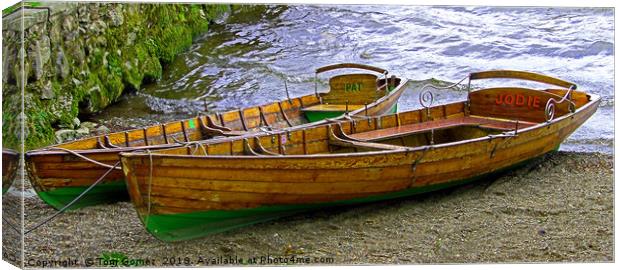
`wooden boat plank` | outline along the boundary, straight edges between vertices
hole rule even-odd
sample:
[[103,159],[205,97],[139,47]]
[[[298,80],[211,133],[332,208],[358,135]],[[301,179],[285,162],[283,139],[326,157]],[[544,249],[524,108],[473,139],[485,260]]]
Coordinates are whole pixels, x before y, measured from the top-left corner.
[[[187,192],[186,197],[170,197],[168,192],[163,191],[153,190],[150,197],[151,203],[182,208],[191,208],[202,209],[206,206],[208,207],[211,203],[220,204],[229,204],[248,203],[255,206],[279,204],[297,204],[312,203],[329,202],[337,200],[357,198],[369,196],[375,194],[371,192],[360,194],[332,194],[328,195],[322,194],[293,195],[285,194],[269,194],[247,193],[235,193],[231,194],[224,192]],[[149,201],[149,196],[146,194],[142,194],[142,199],[145,203]]]
[[459,171],[474,167],[479,171],[485,171],[486,169],[493,170],[501,166],[503,164],[495,164],[494,162],[508,159],[512,157],[518,157],[521,152],[526,152],[533,148],[542,154],[541,150],[548,146],[554,146],[555,139],[553,135],[548,135],[542,140],[532,139],[514,146],[506,147],[498,143],[493,158],[490,153],[496,144],[489,144],[485,147],[481,145],[479,153],[455,158],[445,159],[441,159],[438,153],[428,153],[428,158],[434,161],[430,161],[424,159],[417,165],[416,174],[420,176],[434,176],[448,172],[452,172],[458,176]]
[[333,182],[327,185],[323,182],[300,182],[294,183],[288,182],[284,183],[280,182],[275,186],[272,182],[250,181],[219,181],[213,180],[197,181],[196,179],[174,178],[166,177],[158,178],[156,182],[149,184],[149,176],[144,176],[137,179],[140,183],[141,190],[148,190],[149,186],[153,191],[158,190],[162,193],[168,193],[169,196],[179,196],[179,198],[184,198],[188,190],[191,193],[205,191],[235,193],[284,194],[321,194],[325,195],[334,194],[366,193],[370,191],[379,192],[404,188],[411,183],[410,177],[404,178],[393,178],[379,182],[369,181],[349,181]]
[[[546,120],[544,114],[546,103],[551,98],[561,101],[562,97],[545,91],[534,91],[529,89],[512,87],[514,88],[492,88],[476,91],[470,93],[470,113],[478,115],[484,115],[494,117],[528,121],[533,122],[543,122]],[[568,101],[560,104],[555,104],[556,116],[562,115],[568,112]]]
[[[393,178],[404,178],[410,176],[409,172],[411,168],[406,165],[388,167],[351,169],[344,168],[329,170],[316,170],[312,168],[304,169],[294,169],[284,170],[276,168],[253,169],[246,171],[249,173],[235,172],[227,168],[217,168],[206,170],[199,170],[191,171],[184,167],[175,167],[169,166],[154,167],[153,173],[154,177],[193,179],[208,179],[216,181],[246,181],[280,183],[296,183],[302,181],[313,182],[330,183],[348,181],[348,179],[355,179],[355,181],[362,181],[389,180]],[[148,164],[140,166],[131,165],[137,177],[146,177],[150,175],[150,170]],[[346,173],[347,177],[342,176]]]
[[527,80],[550,84],[559,86],[567,88],[574,87],[576,88],[576,84],[563,80],[545,75],[531,72],[524,71],[510,70],[489,70],[491,71],[474,72],[469,75],[470,80],[487,79],[496,78],[519,79]]

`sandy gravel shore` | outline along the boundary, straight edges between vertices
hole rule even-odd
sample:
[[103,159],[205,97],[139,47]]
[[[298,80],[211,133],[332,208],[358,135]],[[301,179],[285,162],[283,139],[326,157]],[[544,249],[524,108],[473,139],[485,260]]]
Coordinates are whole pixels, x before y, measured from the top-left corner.
[[[257,263],[268,258],[284,261],[292,256],[299,262],[338,264],[385,264],[512,262],[598,262],[613,261],[613,155],[558,152],[547,156],[542,161],[509,173],[493,181],[483,182],[416,197],[352,207],[329,209],[256,225],[195,240],[176,243],[164,243],[154,238],[144,230],[129,202],[87,208],[67,213],[26,236],[25,258],[27,263],[55,260],[78,259],[78,266],[83,267],[86,260],[114,252],[125,255],[130,259],[144,260],[147,264],[163,265],[167,262],[175,262],[206,265],[214,262],[224,264],[224,259],[239,259],[258,258]],[[55,211],[36,197],[26,198],[26,228],[31,226]],[[15,215],[18,198],[12,193],[4,196],[4,219]],[[18,252],[12,247],[18,237],[4,224],[4,253]]]

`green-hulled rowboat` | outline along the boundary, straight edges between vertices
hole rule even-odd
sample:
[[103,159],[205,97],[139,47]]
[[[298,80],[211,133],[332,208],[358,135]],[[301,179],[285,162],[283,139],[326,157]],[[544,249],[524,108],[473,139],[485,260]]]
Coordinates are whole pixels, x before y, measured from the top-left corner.
[[328,71],[346,69],[360,69],[372,73],[350,73],[335,76],[329,80],[330,89],[325,93],[317,91],[315,86],[315,93],[304,96],[252,107],[220,113],[214,113],[193,118],[137,129],[96,136],[51,146],[28,152],[26,156],[26,168],[32,185],[42,200],[57,209],[61,209],[92,185],[109,170],[112,170],[83,197],[69,209],[127,199],[127,193],[123,175],[119,167],[112,168],[119,160],[118,153],[138,150],[168,148],[191,142],[205,140],[225,136],[236,136],[268,130],[275,132],[302,126],[321,124],[323,119],[341,116],[346,113],[352,116],[359,115],[373,116],[393,111],[407,81],[394,76],[388,76],[388,72],[383,69],[362,64],[342,63],[319,68],[316,74]]
[[440,189],[489,177],[556,150],[563,141],[595,112],[600,101],[598,96],[574,90],[576,86],[572,83],[534,73],[517,71],[489,71],[469,74],[470,80],[486,78],[517,78],[548,83],[565,88],[539,90],[512,87],[490,88],[468,92],[468,100],[399,113],[369,118],[343,118],[326,124],[273,133],[247,134],[239,137],[218,139],[180,147],[144,152],[121,153],[122,166],[130,196],[140,218],[148,231],[161,240],[176,241],[194,238],[321,207],[354,204],[396,198]]

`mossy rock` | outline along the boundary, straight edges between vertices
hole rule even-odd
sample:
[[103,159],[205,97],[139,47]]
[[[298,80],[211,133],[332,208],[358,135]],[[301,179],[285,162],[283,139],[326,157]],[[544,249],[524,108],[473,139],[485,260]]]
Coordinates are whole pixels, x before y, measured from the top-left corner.
[[[48,76],[39,79],[48,81],[27,82],[26,89],[29,105],[25,112],[26,120],[26,145],[28,149],[44,146],[55,142],[54,127],[69,122],[79,114],[87,114],[99,112],[119,98],[125,90],[139,90],[144,83],[158,80],[162,75],[163,65],[172,62],[176,56],[190,47],[194,38],[206,32],[214,19],[231,10],[230,5],[186,4],[122,4],[78,3],[78,9],[82,13],[81,17],[71,13],[76,11],[59,12],[50,19],[49,33],[33,31],[30,39],[42,35],[50,35],[51,45],[51,57],[48,67]],[[19,129],[18,108],[10,109],[11,103],[10,93],[18,84],[20,80],[8,81],[3,88],[4,107],[3,114],[3,142],[7,145],[19,145],[19,136],[14,135]],[[49,87],[51,81],[53,95],[46,95],[46,99],[41,99],[41,86]],[[25,67],[28,80],[33,80],[31,64],[27,62]],[[83,10],[92,11],[91,16],[83,16]],[[122,14],[108,14],[111,9]],[[65,16],[80,19],[69,19],[65,20]],[[65,28],[74,30],[70,34]]]

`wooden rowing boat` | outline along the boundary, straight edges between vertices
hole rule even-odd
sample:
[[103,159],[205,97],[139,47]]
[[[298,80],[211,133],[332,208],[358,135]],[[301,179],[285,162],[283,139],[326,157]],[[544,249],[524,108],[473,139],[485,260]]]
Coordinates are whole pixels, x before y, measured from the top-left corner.
[[[393,76],[389,77],[384,69],[360,64],[345,63],[322,67],[316,70],[316,74],[328,71],[355,68],[380,74],[352,73],[339,75],[329,79],[330,88],[328,92],[319,92],[315,86],[315,93],[297,98],[288,98],[282,101],[221,113],[214,113],[184,120],[132,130],[107,134],[55,145],[28,152],[26,156],[26,167],[31,183],[40,198],[50,205],[58,209],[62,208],[87,189],[118,161],[119,152],[172,147],[184,143],[226,136],[236,136],[268,130],[282,130],[297,126],[307,126],[320,123],[322,119],[344,115],[378,115],[395,111],[397,102],[404,89],[407,80]],[[125,183],[120,167],[112,171],[97,185],[75,204],[70,209],[91,205],[127,199]]]
[[6,193],[12,184],[16,175],[18,169],[19,163],[19,154],[13,150],[7,149],[2,149],[2,194]]
[[595,112],[600,101],[598,96],[575,90],[575,84],[533,73],[514,71],[489,71],[470,74],[470,80],[486,78],[518,78],[544,82],[567,88],[540,90],[512,87],[488,88],[468,93],[468,100],[378,117],[340,119],[323,125],[300,128],[283,132],[255,134],[191,144],[179,147],[147,152],[121,153],[122,165],[130,196],[140,218],[148,231],[161,240],[174,241],[189,239],[321,207],[378,201],[436,190],[485,178],[541,156],[558,148],[561,142]]

